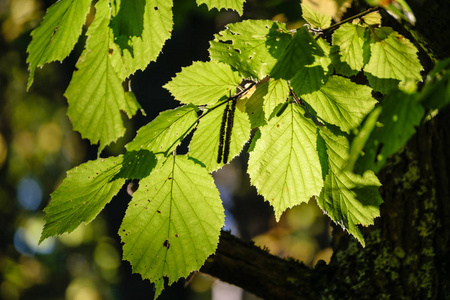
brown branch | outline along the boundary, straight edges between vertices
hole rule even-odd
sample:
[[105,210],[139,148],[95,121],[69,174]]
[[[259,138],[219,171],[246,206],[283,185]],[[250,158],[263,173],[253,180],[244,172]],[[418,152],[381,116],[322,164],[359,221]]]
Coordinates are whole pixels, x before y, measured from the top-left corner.
[[213,276],[221,280],[238,286],[252,293],[265,299],[320,299],[319,294],[321,290],[318,285],[324,281],[318,280],[318,269],[314,270],[293,259],[284,259],[273,255],[249,242],[246,242],[232,235],[228,232],[222,231],[218,248],[215,255],[210,257],[200,271]]
[[370,13],[375,12],[381,10],[381,7],[378,6],[367,9],[366,11],[365,11],[350,17],[346,19],[334,24],[329,27],[322,30],[323,33],[325,33],[329,31],[332,31],[337,28],[346,23],[348,23],[354,20],[362,17]]

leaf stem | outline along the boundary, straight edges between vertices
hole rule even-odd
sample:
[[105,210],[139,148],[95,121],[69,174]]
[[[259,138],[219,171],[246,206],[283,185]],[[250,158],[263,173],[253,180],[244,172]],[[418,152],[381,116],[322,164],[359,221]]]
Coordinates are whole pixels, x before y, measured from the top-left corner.
[[[200,119],[212,111],[221,106],[228,103],[230,101],[231,101],[235,100],[239,98],[249,91],[251,88],[257,84],[257,82],[252,82],[247,86],[241,90],[242,91],[236,93],[236,94],[221,102],[204,113],[197,118],[195,122],[191,124],[191,126],[187,129],[185,133],[180,136],[168,149],[169,149],[179,140],[183,140],[187,135],[194,128],[192,127],[198,126],[199,122]],[[262,79],[261,81],[265,80],[266,79]]]
[[321,32],[324,33],[335,30],[337,28],[346,23],[350,22],[354,20],[362,17],[370,13],[378,11],[382,9],[382,7],[378,6],[374,6],[376,7],[369,8],[369,9],[365,11],[350,17],[346,19],[334,24],[327,28],[322,30]]

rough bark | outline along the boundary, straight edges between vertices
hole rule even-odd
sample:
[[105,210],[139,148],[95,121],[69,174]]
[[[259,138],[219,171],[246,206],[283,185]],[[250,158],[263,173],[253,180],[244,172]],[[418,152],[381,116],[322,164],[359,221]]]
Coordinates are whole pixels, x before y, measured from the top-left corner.
[[273,255],[249,242],[245,242],[227,232],[222,231],[219,245],[215,255],[209,258],[200,271],[219,278],[224,281],[237,285],[257,295],[266,299],[316,299],[319,295],[319,290],[315,288],[317,280],[315,273],[309,268],[295,260],[285,260]]
[[354,240],[341,233],[337,233],[334,246],[335,253],[330,264],[335,270],[326,295],[341,299],[450,299],[450,273],[448,268],[449,260],[447,253],[450,248],[449,221],[450,217],[449,186],[449,160],[447,148],[450,134],[446,121],[450,115],[447,111],[434,120],[419,128],[417,134],[410,140],[405,148],[391,159],[388,165],[380,175],[380,179],[383,184],[381,191],[384,203],[381,207],[381,218],[376,219],[375,225],[366,229],[366,248],[362,249]]
[[[297,262],[284,260],[273,256],[253,245],[243,242],[227,233],[222,234],[217,253],[209,259],[201,271],[242,287],[266,299],[450,299],[450,174],[450,130],[448,123],[450,109],[446,109],[434,119],[424,123],[401,151],[392,157],[379,175],[382,184],[381,193],[385,203],[381,205],[381,217],[376,219],[375,225],[364,229],[366,247],[362,248],[356,240],[339,228],[335,228],[333,246],[334,254],[329,265],[320,264],[313,270]],[[415,0],[408,2],[417,16],[417,27],[409,30],[432,59],[450,57],[450,0],[432,1]]]

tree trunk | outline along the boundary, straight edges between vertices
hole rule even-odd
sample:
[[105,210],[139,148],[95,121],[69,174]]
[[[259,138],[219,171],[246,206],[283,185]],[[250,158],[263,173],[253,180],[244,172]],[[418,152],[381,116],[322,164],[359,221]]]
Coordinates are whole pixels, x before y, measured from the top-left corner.
[[326,294],[338,299],[450,299],[450,273],[448,252],[450,248],[450,239],[449,164],[450,160],[448,148],[450,131],[446,123],[449,116],[449,110],[434,120],[419,128],[417,133],[402,151],[390,159],[389,163],[379,175],[383,185],[380,191],[385,202],[381,207],[381,218],[376,219],[375,225],[365,229],[366,246],[363,250],[357,242],[346,234],[335,232],[334,253],[330,266],[335,269],[328,287]]
[[[450,108],[438,114],[436,118],[423,124],[402,150],[390,159],[379,175],[382,186],[380,191],[384,202],[381,206],[381,217],[375,220],[375,225],[363,229],[367,247],[362,248],[356,240],[337,226],[333,234],[333,256],[329,265],[319,263],[313,270],[299,263],[283,260],[272,256],[253,245],[240,241],[226,233],[222,234],[217,254],[209,259],[201,271],[242,287],[266,299],[450,299],[450,233],[450,129],[447,121],[450,117]],[[416,27],[411,31],[412,35],[432,59],[441,59],[450,56],[450,0],[433,1],[412,0],[408,1],[417,18]]]

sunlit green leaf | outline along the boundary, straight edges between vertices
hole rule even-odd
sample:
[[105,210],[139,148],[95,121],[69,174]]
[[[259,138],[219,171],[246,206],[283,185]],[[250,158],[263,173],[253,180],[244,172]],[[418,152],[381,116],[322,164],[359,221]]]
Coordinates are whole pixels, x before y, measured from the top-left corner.
[[366,226],[373,224],[373,219],[379,216],[379,206],[382,202],[378,189],[380,184],[374,173],[370,171],[365,172],[363,176],[357,175],[343,169],[348,158],[349,146],[348,141],[346,137],[335,134],[323,126],[319,132],[325,142],[327,150],[329,171],[324,182],[324,187],[317,201],[321,209],[334,221],[358,239],[359,242],[364,246],[364,239],[360,229],[356,226],[359,224]]
[[267,89],[268,83],[264,82],[256,88],[250,96],[246,95],[240,98],[237,103],[237,107],[242,111],[247,113],[251,124],[252,129],[266,124],[266,120],[263,107],[264,99],[268,92]]
[[122,80],[139,70],[144,70],[151,61],[155,61],[161,51],[166,40],[170,38],[173,26],[172,0],[137,0],[129,1],[123,0],[121,1],[114,1],[111,24],[114,34],[115,42],[118,47],[118,55],[121,59],[115,63],[124,65],[120,67],[114,65],[117,72]]
[[211,105],[223,98],[227,98],[235,94],[236,88],[242,81],[238,72],[233,71],[229,65],[214,61],[208,62],[194,62],[191,66],[183,68],[181,72],[176,75],[171,81],[164,86],[176,99],[183,103],[192,103],[196,105]]
[[135,139],[126,145],[127,151],[137,151],[144,149],[156,155],[168,156],[181,143],[182,139],[190,133],[197,121],[197,107],[191,104],[171,110],[168,110],[161,113],[152,121],[138,130]]
[[313,56],[314,62],[301,68],[299,68],[295,76],[291,80],[291,85],[293,89],[298,96],[311,93],[316,91],[320,89],[327,81],[329,77],[333,74],[334,70],[331,64],[331,60],[329,56],[330,52],[330,45],[323,39],[320,38],[316,40],[317,46],[321,49],[318,51],[314,51]]
[[182,277],[187,277],[191,272],[199,269],[204,263],[208,256],[215,252],[219,239],[220,230],[224,224],[224,211],[219,194],[212,177],[205,169],[189,160],[184,156],[171,157],[161,169],[142,180],[129,205],[119,231],[123,244],[123,258],[130,262],[134,272],[140,273],[143,277],[155,283],[156,288],[155,297],[159,295],[164,287],[163,278],[168,278],[169,286]]
[[372,88],[381,92],[386,93],[393,88],[397,86],[399,81],[403,81],[408,79],[412,79],[418,81],[422,80],[421,72],[423,68],[420,63],[417,54],[418,50],[410,41],[395,31],[388,27],[374,28],[370,37],[370,58],[364,69],[366,75]]
[[220,10],[221,9],[232,9],[236,11],[241,15],[243,14],[243,7],[245,0],[197,0],[197,5],[205,4],[207,5],[209,9],[216,8]]
[[145,149],[140,149],[142,150],[127,151],[123,157],[122,167],[119,172],[115,175],[114,179],[118,178],[133,179],[141,179],[147,177],[156,166],[157,160],[155,154]]
[[313,63],[314,59],[313,54],[321,55],[323,52],[312,35],[308,31],[305,27],[300,27],[291,40],[271,72],[271,76],[274,78],[282,78],[288,80],[295,76],[299,70],[305,66]]
[[253,77],[261,79],[268,75],[289,42],[291,36],[285,25],[280,23],[266,20],[247,20],[237,23],[229,24],[227,29],[220,32],[214,36],[214,40],[210,42],[211,46],[209,50],[211,59],[223,62],[230,65],[245,77]]
[[74,74],[70,84],[65,94],[68,100],[69,105],[67,113],[72,122],[74,129],[80,132],[83,138],[87,138],[94,144],[100,142],[100,150],[123,135],[125,131],[120,110],[124,111],[129,117],[133,116],[140,106],[131,98],[126,96],[119,77],[113,65],[116,56],[113,52],[118,51],[113,42],[113,33],[109,25],[111,14],[108,0],[100,0],[96,6],[96,16],[88,31],[87,48],[82,54],[76,65],[78,70]]
[[[380,14],[377,10],[376,12],[373,12],[366,15],[361,18],[363,22],[364,23],[359,23],[363,26],[366,26],[381,25],[381,19],[382,19]],[[355,19],[354,23],[356,21]]]
[[313,122],[305,117],[303,109],[295,104],[289,104],[282,116],[272,118],[267,125],[261,128],[261,137],[257,140],[255,148],[250,154],[248,170],[252,184],[256,187],[260,195],[273,206],[277,221],[286,209],[307,201],[313,196],[319,194],[323,184],[321,166],[317,151],[317,140],[316,127]]
[[91,0],[61,0],[53,4],[48,10],[41,24],[30,34],[33,38],[28,47],[27,51],[29,55],[27,59],[30,73],[27,86],[29,89],[33,81],[36,68],[53,61],[61,61],[70,54],[79,38],[82,31],[82,27],[86,20],[86,16],[90,8]]
[[289,95],[289,87],[286,81],[282,79],[275,80],[271,79],[267,84],[267,93],[264,97],[264,109],[265,115],[267,119],[271,116],[275,108],[280,104],[286,101],[286,100]]
[[351,76],[356,74],[361,71],[364,65],[363,52],[363,48],[365,41],[365,28],[354,24],[342,24],[333,34],[333,43],[332,58],[334,66],[339,73],[346,76]]
[[103,208],[121,188],[126,180],[122,179],[113,179],[120,170],[123,158],[121,156],[104,159],[100,159],[82,164],[67,172],[67,176],[57,190],[52,193],[50,203],[45,209],[46,214],[45,219],[46,223],[43,230],[40,241],[52,236],[59,235],[66,232],[71,232],[77,228],[83,222],[88,223],[92,221]]
[[331,16],[321,13],[313,9],[310,5],[305,2],[304,1],[301,5],[302,9],[302,17],[314,28],[318,28],[323,29],[328,28],[331,24]]
[[[192,140],[189,146],[189,156],[193,157],[205,165],[208,171],[212,172],[220,168],[224,165],[223,161],[220,163],[217,162],[219,149],[219,141],[222,117],[224,113],[226,105],[221,105],[221,106],[213,110],[200,119],[199,125],[194,133]],[[251,126],[247,114],[240,111],[241,110],[236,107],[230,143],[230,148],[228,161],[230,161],[241,152],[244,146],[248,141],[250,137],[250,132]]]
[[322,119],[326,122],[340,127],[344,131],[348,132],[359,125],[367,113],[371,111],[376,101],[371,95],[371,88],[353,83],[349,79],[338,76],[331,76],[327,82],[319,91],[303,96],[305,100],[317,113],[318,117]]

